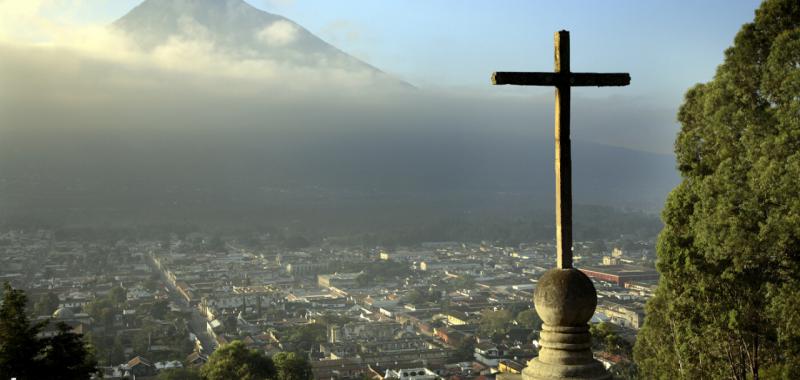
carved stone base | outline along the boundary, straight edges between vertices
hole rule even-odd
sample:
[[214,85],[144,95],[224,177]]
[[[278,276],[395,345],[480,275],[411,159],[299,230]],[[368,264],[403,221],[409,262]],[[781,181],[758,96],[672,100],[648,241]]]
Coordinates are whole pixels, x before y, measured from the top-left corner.
[[545,273],[538,282],[534,297],[534,302],[537,312],[544,322],[539,341],[541,346],[538,357],[531,360],[522,372],[522,380],[606,380],[611,378],[602,363],[594,359],[591,349],[591,337],[587,323],[593,315],[596,305],[596,290],[588,277],[577,269],[552,269]]
[[567,327],[543,325],[543,329],[540,334],[540,340],[541,348],[538,357],[531,360],[523,371],[523,379],[528,380],[584,379],[589,380],[603,380],[611,378],[602,363],[594,359],[591,350],[591,337],[588,326],[578,327]]

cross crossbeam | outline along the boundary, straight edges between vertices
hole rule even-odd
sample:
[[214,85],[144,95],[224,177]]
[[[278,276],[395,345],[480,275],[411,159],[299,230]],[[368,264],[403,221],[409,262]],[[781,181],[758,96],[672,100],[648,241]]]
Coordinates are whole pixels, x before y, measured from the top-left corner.
[[570,73],[569,32],[563,30],[555,33],[554,39],[555,51],[555,63],[554,72],[496,72],[492,74],[492,83],[496,85],[555,86],[555,133],[556,221],[557,267],[563,269],[572,268],[572,201],[570,119],[571,86],[627,86],[630,82],[630,75],[626,73]]
[[630,75],[627,73],[568,73],[536,72],[495,72],[492,76],[492,84],[497,85],[547,86],[594,86],[598,87],[611,86],[626,86],[630,84]]

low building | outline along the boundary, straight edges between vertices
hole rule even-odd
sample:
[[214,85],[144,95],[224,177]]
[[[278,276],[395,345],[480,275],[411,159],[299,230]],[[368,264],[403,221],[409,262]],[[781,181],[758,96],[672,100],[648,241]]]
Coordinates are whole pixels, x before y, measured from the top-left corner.
[[292,263],[286,264],[285,269],[287,274],[294,276],[311,276],[326,272],[330,270],[330,264],[327,262],[299,262],[297,263]]
[[407,369],[387,369],[382,379],[410,380],[434,380],[440,377],[437,374],[429,369],[425,368],[411,368]]
[[611,323],[636,330],[640,329],[644,321],[644,312],[643,308],[637,306],[623,305],[609,302],[605,302],[598,305],[596,311],[605,315],[608,317]]
[[578,269],[591,278],[612,283],[624,287],[627,282],[636,281],[658,280],[659,274],[654,269],[633,265],[622,264],[620,265],[612,265],[596,267],[582,267]]
[[392,321],[386,321],[382,322],[350,322],[343,325],[330,325],[328,328],[328,341],[332,343],[351,341],[372,341],[391,340],[395,338],[399,333],[403,331],[403,327],[399,323]]
[[476,361],[488,367],[497,367],[501,359],[503,354],[503,350],[498,346],[489,342],[483,342],[476,345],[474,351],[474,357]]
[[325,274],[321,274],[317,276],[318,280],[318,286],[325,288],[351,288],[357,286],[357,279],[363,272],[359,272],[357,273],[345,273]]
[[498,372],[503,373],[520,374],[525,367],[525,365],[521,363],[512,360],[506,359],[501,359],[498,364],[497,369],[498,367]]
[[210,336],[215,337],[224,330],[224,327],[221,321],[217,319],[213,319],[215,320],[209,321],[207,323],[207,331]]
[[125,366],[128,373],[134,377],[144,377],[155,376],[157,373],[157,369],[153,363],[147,359],[140,356],[136,356],[128,362]]

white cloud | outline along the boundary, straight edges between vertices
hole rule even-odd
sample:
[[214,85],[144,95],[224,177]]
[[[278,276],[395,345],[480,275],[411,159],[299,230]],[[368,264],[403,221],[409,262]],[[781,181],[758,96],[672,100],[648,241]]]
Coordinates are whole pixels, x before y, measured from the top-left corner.
[[286,20],[279,20],[257,32],[257,38],[262,42],[270,46],[284,46],[292,43],[298,38],[298,28],[292,23]]
[[[185,17],[179,20],[180,33],[173,36],[154,48],[146,50],[141,49],[124,34],[105,25],[70,22],[60,10],[84,6],[84,0],[0,0],[0,52],[4,58],[0,63],[0,77],[11,72],[12,66],[21,69],[27,66],[25,60],[67,61],[77,68],[101,65],[107,70],[123,73],[128,77],[100,78],[84,77],[75,73],[67,74],[93,81],[113,80],[110,86],[135,86],[136,81],[149,83],[154,77],[167,78],[167,83],[178,85],[189,82],[202,83],[209,92],[221,91],[219,84],[233,80],[240,82],[236,88],[225,88],[224,93],[235,91],[252,94],[258,87],[287,86],[287,90],[307,93],[326,88],[358,88],[374,84],[375,74],[366,70],[346,69],[319,62],[311,67],[235,52],[217,45],[209,31],[195,20]],[[273,23],[257,33],[258,39],[272,46],[283,46],[296,40],[299,31],[297,26],[288,21],[282,20]],[[28,71],[24,76],[29,78],[43,75]],[[52,75],[62,74],[61,70],[52,70]],[[70,95],[70,89],[64,89],[66,97]],[[45,69],[44,66],[32,65],[37,68]]]
[[321,33],[327,39],[335,44],[342,43],[349,45],[355,44],[361,42],[364,36],[362,29],[360,26],[350,21],[342,19],[336,19],[322,28]]

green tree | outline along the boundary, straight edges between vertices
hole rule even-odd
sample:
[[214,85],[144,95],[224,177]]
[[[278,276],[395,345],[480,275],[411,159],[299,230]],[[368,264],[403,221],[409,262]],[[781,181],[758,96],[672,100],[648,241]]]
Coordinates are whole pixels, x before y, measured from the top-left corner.
[[199,370],[194,368],[178,368],[174,369],[162,370],[158,375],[157,380],[202,380]]
[[627,358],[630,358],[632,353],[632,347],[631,343],[625,340],[618,334],[617,329],[613,324],[605,322],[591,325],[590,330],[592,337],[593,349],[598,350],[602,350],[614,354],[621,355]]
[[119,307],[123,306],[127,299],[127,293],[125,289],[120,286],[115,286],[110,289],[108,296],[107,295],[108,299],[114,306]]
[[247,348],[241,341],[235,341],[217,349],[209,358],[208,362],[202,367],[201,372],[202,377],[206,380],[226,380],[230,379],[255,380],[273,379],[277,374],[275,366],[272,360],[261,352]]
[[456,343],[455,347],[455,351],[453,354],[453,361],[470,361],[474,360],[474,353],[476,342],[473,337],[468,337]]
[[111,346],[106,353],[106,365],[118,365],[124,363],[126,359],[124,347],[120,336],[115,336],[111,345]]
[[497,311],[487,310],[482,310],[479,322],[479,331],[484,334],[491,335],[506,334],[509,330],[511,321],[513,320],[512,313],[508,310],[502,309]]
[[148,325],[136,332],[135,332],[131,339],[131,344],[134,354],[143,356],[147,356],[150,349],[153,344],[154,337],[158,337],[160,335],[154,332],[155,329],[153,325]]
[[282,352],[273,356],[272,361],[273,359],[277,372],[277,380],[313,380],[313,375],[311,365],[305,358],[292,352]]
[[150,305],[149,309],[149,313],[152,318],[159,320],[164,319],[164,318],[169,310],[169,300],[156,300]]
[[91,374],[96,372],[97,363],[92,351],[84,342],[81,336],[72,332],[70,327],[63,323],[58,323],[57,328],[57,334],[44,342],[46,345],[43,352],[41,367],[49,380],[81,380],[90,378]]
[[32,324],[25,311],[27,298],[22,290],[12,288],[9,284],[5,282],[4,289],[3,303],[0,307],[0,378],[16,378],[21,380],[46,378],[59,380],[88,379],[96,370],[96,361],[91,350],[84,342],[80,335],[72,333],[70,327],[62,322],[56,325],[56,335],[49,338],[40,338],[36,336],[48,322]]
[[316,318],[317,323],[325,326],[334,325],[342,325],[347,323],[351,321],[349,317],[331,312],[326,312],[325,314]]
[[92,317],[95,321],[103,326],[107,329],[112,329],[115,315],[119,313],[119,309],[113,305],[107,298],[103,298],[95,300],[84,306],[84,311]]
[[14,377],[21,380],[32,379],[36,378],[39,368],[39,362],[37,358],[44,345],[36,336],[45,325],[41,323],[31,324],[26,311],[27,297],[22,290],[12,288],[7,281],[4,285],[3,303],[0,307],[0,378],[6,379]]
[[475,289],[475,282],[474,277],[467,275],[462,275],[462,276],[455,278],[451,280],[447,283],[447,289],[452,290],[471,289]]
[[540,318],[534,309],[528,309],[519,312],[515,319],[520,326],[526,328],[537,330],[541,329],[542,322]]
[[630,361],[623,361],[612,366],[609,370],[614,380],[634,380],[640,378],[638,368],[634,362]]
[[756,12],[754,21],[741,28],[712,81],[690,89],[678,114],[682,127],[675,144],[678,166],[683,179],[667,200],[662,216],[665,226],[658,239],[658,269],[662,277],[654,298],[647,303],[645,324],[637,339],[635,358],[643,377],[650,379],[686,379],[709,378],[758,379],[767,376],[775,378],[800,378],[800,307],[795,300],[800,291],[800,121],[800,5],[797,0],[766,0]]
[[292,351],[301,353],[310,351],[321,343],[325,342],[327,330],[326,325],[319,323],[313,323],[293,327],[285,334],[281,341],[287,343],[288,348]]
[[437,291],[433,291],[425,289],[413,289],[401,298],[404,303],[416,305],[422,304],[428,302],[438,302],[441,298],[441,292]]

